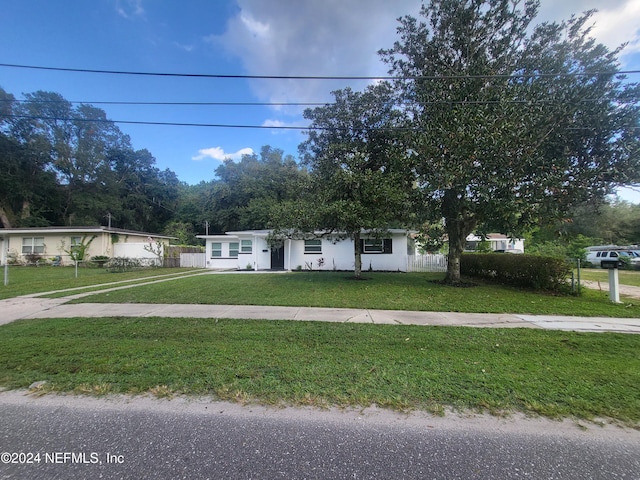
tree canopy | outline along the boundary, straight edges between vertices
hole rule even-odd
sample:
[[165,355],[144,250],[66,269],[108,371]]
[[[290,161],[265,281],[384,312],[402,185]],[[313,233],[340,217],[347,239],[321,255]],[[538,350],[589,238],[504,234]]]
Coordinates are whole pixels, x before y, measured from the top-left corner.
[[421,20],[408,16],[401,18],[398,29],[399,39],[391,48],[380,52],[392,75],[400,77],[396,84],[401,94],[413,128],[408,143],[411,168],[426,199],[423,209],[434,219],[444,218],[449,242],[449,268],[446,279],[453,283],[460,281],[459,263],[466,236],[474,230],[488,225],[514,235],[531,226],[561,217],[574,205],[601,199],[617,185],[629,183],[638,171],[638,85],[625,82],[618,72],[617,50],[611,51],[591,38],[588,22],[593,12],[558,23],[546,23],[530,28],[539,8],[536,0],[432,0],[421,8]]
[[0,89],[0,150],[2,174],[0,178],[0,220],[4,228],[16,226],[79,225],[97,225],[105,223],[108,215],[119,227],[143,230],[160,231],[167,220],[172,216],[177,198],[179,180],[171,170],[160,171],[155,165],[155,159],[148,150],[135,151],[131,146],[129,137],[123,134],[116,125],[108,120],[104,111],[90,105],[82,104],[74,106],[57,93],[40,91],[25,95],[25,101],[17,102],[13,96]]
[[280,206],[275,222],[281,231],[287,230],[289,235],[322,234],[350,238],[354,243],[354,272],[357,279],[361,276],[361,256],[360,239],[363,231],[370,235],[380,235],[387,228],[409,220],[412,184],[404,172],[404,148],[396,130],[402,126],[403,115],[396,107],[393,91],[387,82],[368,87],[364,92],[355,92],[348,88],[333,92],[334,102],[325,106],[306,110],[303,115],[311,121],[308,137],[299,147],[302,163],[309,168],[310,178],[303,195],[292,202]]

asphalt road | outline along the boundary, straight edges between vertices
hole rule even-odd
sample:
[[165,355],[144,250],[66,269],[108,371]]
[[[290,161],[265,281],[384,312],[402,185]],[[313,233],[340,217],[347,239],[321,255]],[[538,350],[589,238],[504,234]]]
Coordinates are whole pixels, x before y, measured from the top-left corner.
[[374,408],[358,411],[343,411],[243,406],[200,399],[161,400],[121,397],[105,400],[68,396],[25,396],[25,392],[0,392],[0,479],[152,478],[157,479],[578,479],[640,479],[640,432],[613,426],[604,427],[588,424],[583,429],[574,422],[555,422],[546,420],[508,419],[480,416],[462,417],[450,414],[442,418],[421,414],[403,415]]

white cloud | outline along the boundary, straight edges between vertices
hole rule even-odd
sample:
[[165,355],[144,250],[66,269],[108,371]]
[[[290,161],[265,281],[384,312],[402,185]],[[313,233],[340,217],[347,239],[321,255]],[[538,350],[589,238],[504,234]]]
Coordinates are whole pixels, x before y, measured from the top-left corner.
[[[377,53],[379,49],[392,47],[397,38],[398,17],[406,15],[418,16],[421,2],[417,0],[325,0],[321,1],[249,0],[236,0],[239,8],[238,13],[229,19],[224,35],[207,37],[205,41],[241,60],[247,75],[311,76],[385,76],[388,69]],[[540,12],[534,23],[546,21],[560,21],[590,9],[600,9],[593,19],[596,26],[591,33],[613,50],[625,42],[630,42],[624,53],[640,52],[640,0],[541,0]],[[251,87],[259,100],[271,102],[326,102],[332,100],[331,91],[349,86],[358,90],[364,88],[366,81],[326,80],[265,80],[250,80]],[[299,116],[304,108],[273,108],[283,115]]]
[[[415,0],[348,0],[298,1],[266,0],[237,0],[240,9],[239,13],[228,21],[226,33],[218,37],[207,37],[207,41],[223,46],[226,51],[241,59],[247,73],[260,75],[309,76],[365,76],[384,75],[388,68],[380,62],[377,53],[378,49],[391,47],[396,35],[397,17],[407,14],[418,14],[419,2]],[[251,83],[254,91],[260,99],[272,102],[323,102],[331,99],[329,92],[349,85],[360,90],[366,83],[362,81],[358,82],[315,80],[256,80]]]
[[263,122],[262,126],[269,127],[283,127],[287,125],[283,122],[279,120],[268,119]]
[[143,17],[145,13],[143,6],[143,0],[116,0],[116,11],[119,15],[128,20],[134,17]]
[[254,152],[252,148],[244,148],[237,151],[233,153],[227,153],[219,146],[217,147],[208,148],[204,149],[200,149],[197,156],[192,157],[192,160],[200,161],[209,158],[220,161],[223,161],[227,159],[238,160],[244,155],[252,155]]
[[195,50],[195,46],[193,45],[182,44],[178,42],[173,42],[173,45],[179,49],[189,53],[193,52]]
[[624,43],[629,43],[623,52],[623,56],[640,51],[640,0],[609,0],[605,3],[601,0],[565,0],[561,2],[554,0],[542,0],[538,21],[560,21],[568,18],[573,14],[578,15],[588,10],[594,9],[598,10],[591,19],[594,27],[591,33],[598,41],[604,44],[610,49],[615,49]]
[[601,9],[595,16],[596,24],[592,34],[599,40],[611,48],[616,48],[624,43],[628,43],[623,52],[626,55],[640,51],[640,0],[632,0],[623,5],[618,8],[612,9]]

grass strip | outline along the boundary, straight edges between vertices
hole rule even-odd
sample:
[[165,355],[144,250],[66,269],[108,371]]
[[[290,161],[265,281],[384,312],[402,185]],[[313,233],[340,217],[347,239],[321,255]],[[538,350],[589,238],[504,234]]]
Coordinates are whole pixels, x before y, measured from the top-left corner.
[[285,274],[228,274],[196,276],[169,283],[161,283],[85,297],[74,302],[153,303],[247,305],[327,307],[342,308],[363,308],[395,310],[472,312],[481,313],[505,313],[594,316],[633,318],[640,317],[640,300],[626,299],[622,305],[610,304],[608,293],[585,289],[582,296],[565,296],[522,290],[483,282],[472,288],[459,288],[443,285],[435,282],[444,278],[444,274],[432,273],[367,273],[364,281],[353,280],[346,272],[297,272]]
[[518,411],[555,418],[572,417],[587,419],[606,417],[637,427],[640,423],[640,336],[609,333],[580,333],[525,329],[478,329],[462,327],[432,327],[273,321],[147,318],[71,318],[19,321],[0,327],[0,385],[10,388],[27,388],[32,382],[46,380],[45,390],[93,394],[119,393],[136,394],[149,392],[161,397],[175,394],[210,395],[223,400],[260,402],[270,404],[361,406],[376,405],[399,410],[418,409],[441,413],[445,406],[497,413]]

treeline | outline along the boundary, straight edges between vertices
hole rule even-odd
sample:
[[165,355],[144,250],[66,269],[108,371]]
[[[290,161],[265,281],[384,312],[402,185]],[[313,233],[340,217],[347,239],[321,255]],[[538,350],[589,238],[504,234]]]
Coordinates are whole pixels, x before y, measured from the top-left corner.
[[291,198],[298,182],[305,175],[292,156],[287,156],[280,150],[265,146],[258,155],[245,156],[239,162],[225,161],[215,172],[211,171],[212,180],[194,186],[181,182],[170,169],[160,170],[153,155],[147,149],[133,150],[130,138],[108,119],[104,110],[86,104],[74,105],[57,93],[40,91],[25,95],[25,100],[17,101],[13,95],[0,88],[0,224],[1,228],[64,225],[71,226],[108,225],[129,229],[177,235],[181,243],[196,243],[195,235],[205,231],[205,222],[209,223],[209,232],[267,227],[269,207],[274,203]]
[[25,95],[25,101],[16,101],[14,96],[0,89],[0,157],[1,161],[0,184],[0,222],[4,228],[58,225],[107,225],[109,215],[116,226],[138,230],[159,231],[171,220],[178,202],[180,183],[174,171],[157,169],[153,155],[147,150],[133,150],[130,139],[113,122],[109,122],[104,111],[93,106],[84,104],[75,106],[56,93],[40,91]]

